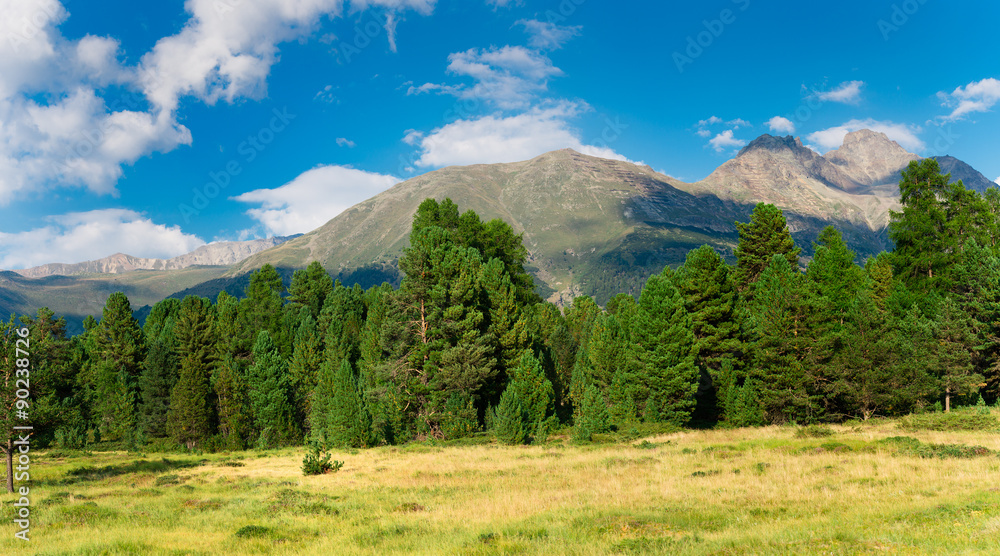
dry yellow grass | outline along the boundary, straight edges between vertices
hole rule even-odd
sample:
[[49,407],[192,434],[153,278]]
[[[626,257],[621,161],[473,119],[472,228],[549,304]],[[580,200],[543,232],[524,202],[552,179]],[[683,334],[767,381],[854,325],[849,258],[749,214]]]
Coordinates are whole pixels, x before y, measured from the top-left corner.
[[[633,443],[578,446],[559,439],[545,446],[509,447],[496,445],[387,447],[333,455],[346,463],[340,472],[305,478],[300,470],[304,449],[205,456],[102,454],[37,459],[33,489],[32,542],[14,541],[9,495],[3,499],[7,518],[0,525],[0,551],[46,554],[473,554],[526,553],[581,554],[632,553],[697,554],[924,554],[933,553],[1000,554],[1000,458],[994,455],[967,459],[928,459],[896,454],[873,441],[903,433],[890,422],[856,427],[834,427],[834,437],[797,439],[794,427],[680,432]],[[923,442],[977,445],[1000,451],[1000,437],[994,433],[907,433]],[[88,464],[97,471],[69,473]]]

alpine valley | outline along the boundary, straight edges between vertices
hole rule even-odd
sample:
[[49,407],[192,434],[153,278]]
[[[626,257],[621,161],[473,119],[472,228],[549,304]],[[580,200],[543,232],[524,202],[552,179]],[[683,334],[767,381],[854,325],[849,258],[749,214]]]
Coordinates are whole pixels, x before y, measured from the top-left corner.
[[[501,218],[522,234],[539,294],[561,305],[582,294],[592,295],[602,304],[617,292],[638,293],[647,277],[668,265],[681,264],[689,250],[709,243],[731,262],[737,239],[734,221],[746,221],[757,202],[772,203],[784,212],[794,239],[808,257],[819,230],[833,224],[862,259],[888,248],[889,210],[898,209],[899,171],[918,158],[878,131],[862,130],[847,134],[840,148],[822,155],[803,145],[798,138],[761,135],[702,180],[688,184],[645,166],[584,155],[569,149],[550,152],[523,162],[447,167],[412,178],[344,211],[316,230],[297,237],[211,244],[189,254],[169,260],[140,259],[121,254],[80,264],[52,264],[18,271],[0,271],[0,313],[32,314],[44,305],[67,318],[69,333],[79,332],[85,315],[99,316],[109,293],[125,291],[135,307],[148,306],[161,299],[196,294],[213,297],[221,290],[240,296],[251,272],[269,263],[286,277],[316,260],[345,284],[358,283],[364,287],[400,279],[395,263],[407,243],[413,215],[424,198],[451,199],[463,210],[473,210],[485,220]],[[954,182],[961,179],[968,188],[983,192],[995,183],[959,159],[935,157]]]

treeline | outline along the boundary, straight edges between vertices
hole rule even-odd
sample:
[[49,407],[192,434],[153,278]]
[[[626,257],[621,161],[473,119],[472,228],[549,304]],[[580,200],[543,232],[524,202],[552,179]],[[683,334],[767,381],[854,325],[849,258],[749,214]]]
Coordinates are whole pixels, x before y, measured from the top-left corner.
[[601,308],[591,297],[579,297],[564,311],[536,296],[520,236],[501,220],[484,221],[449,201],[424,200],[414,217],[410,243],[400,259],[401,286],[344,287],[316,263],[294,273],[288,287],[270,265],[253,274],[241,300],[223,292],[214,300],[194,296],[157,303],[141,328],[124,294],[111,295],[99,322],[89,317],[83,334],[67,339],[64,322],[44,308],[34,317],[13,318],[2,329],[6,403],[13,400],[14,329],[27,326],[31,340],[31,416],[38,442],[73,448],[104,440],[138,447],[154,441],[208,450],[298,445],[365,447],[428,438],[454,439],[486,430],[508,444],[539,441],[560,425],[572,424],[579,438],[638,423],[739,426],[789,422],[808,423],[904,414],[936,406],[996,399],[1000,382],[1000,197],[994,189],[982,196],[941,175],[934,159],[910,164],[901,180],[902,212],[892,214],[890,233],[896,248],[859,264],[836,230],[827,227],[815,241],[815,255],[804,267],[780,209],[759,203],[748,222],[739,224],[735,267],[707,245],[689,252],[685,264],[650,277],[637,297],[620,293]]

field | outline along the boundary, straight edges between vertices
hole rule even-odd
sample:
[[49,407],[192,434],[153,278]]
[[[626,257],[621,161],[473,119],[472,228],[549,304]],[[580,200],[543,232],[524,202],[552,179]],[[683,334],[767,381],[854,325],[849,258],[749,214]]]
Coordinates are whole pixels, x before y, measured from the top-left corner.
[[1000,434],[994,431],[901,430],[895,420],[830,427],[779,427],[679,432],[626,442],[579,445],[560,435],[541,446],[509,447],[486,443],[454,445],[428,443],[333,453],[345,465],[338,472],[306,477],[300,470],[305,449],[199,455],[161,454],[37,452],[32,462],[30,543],[14,539],[12,495],[3,495],[0,553],[69,554],[587,554],[630,553],[699,554],[1000,554]]

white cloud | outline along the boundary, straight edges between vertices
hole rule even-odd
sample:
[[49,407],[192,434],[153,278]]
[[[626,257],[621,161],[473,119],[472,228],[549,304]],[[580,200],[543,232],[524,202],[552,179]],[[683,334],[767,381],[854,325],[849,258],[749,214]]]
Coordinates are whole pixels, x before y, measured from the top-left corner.
[[883,133],[908,151],[914,153],[918,153],[926,148],[926,144],[916,135],[921,131],[920,127],[886,121],[878,121],[870,118],[865,120],[853,119],[841,125],[812,133],[807,136],[811,148],[821,153],[841,147],[845,134],[862,129],[868,129]]
[[562,74],[561,70],[553,66],[549,58],[539,52],[520,46],[506,46],[498,48],[474,49],[449,55],[448,73],[471,78],[475,83],[471,86],[427,83],[418,87],[409,87],[407,94],[417,94],[434,91],[466,99],[486,100],[503,109],[522,109],[541,93],[547,91],[548,79]]
[[500,8],[504,8],[522,5],[524,0],[486,0],[487,5],[490,5],[494,7],[494,9]]
[[734,131],[732,130],[725,130],[712,138],[709,142],[716,152],[721,152],[729,148],[734,148],[741,147],[746,144],[745,140],[738,139],[733,137]]
[[861,90],[864,85],[864,81],[850,81],[841,83],[839,86],[829,91],[816,93],[817,98],[823,101],[829,101],[850,104],[855,104],[860,101]]
[[769,119],[766,123],[771,131],[776,133],[793,134],[795,131],[795,126],[793,122],[785,117],[776,116]]
[[28,268],[53,262],[74,263],[102,258],[118,252],[144,258],[169,258],[190,252],[206,243],[193,235],[183,233],[179,227],[157,224],[134,211],[123,209],[104,209],[86,212],[71,213],[50,218],[51,224],[44,227],[17,233],[0,233],[0,268],[11,269]]
[[696,134],[701,137],[706,138],[710,137],[712,134],[711,130],[705,129],[700,129],[696,131]]
[[709,118],[704,120],[699,120],[697,125],[702,127],[710,125],[718,124],[723,123],[722,119],[714,115]]
[[999,176],[994,180],[997,185],[1000,185],[1000,176]]
[[947,121],[953,121],[959,119],[972,112],[987,112],[1000,100],[1000,79],[988,78],[977,82],[972,82],[962,87],[958,87],[951,93],[939,92],[938,96],[944,106],[953,107],[952,113],[941,118]]
[[571,127],[568,121],[588,108],[578,103],[563,101],[544,107],[536,107],[523,113],[508,117],[493,115],[470,120],[460,120],[434,130],[425,136],[412,132],[406,137],[420,147],[421,155],[415,165],[425,167],[512,162],[526,160],[547,152],[564,148],[570,148],[592,156],[628,161],[628,159],[604,145],[587,145]]
[[338,137],[340,138],[336,138],[336,144],[341,147],[353,148],[356,146],[355,142],[343,137]]
[[564,43],[577,36],[579,36],[582,30],[582,26],[559,26],[552,22],[536,20],[522,20],[516,21],[516,25],[521,25],[530,36],[529,41],[529,46],[544,50],[553,50],[561,48]]
[[[82,187],[99,194],[114,194],[124,166],[142,157],[192,143],[191,131],[178,122],[177,109],[182,97],[193,96],[208,104],[265,96],[270,68],[277,61],[279,43],[308,36],[326,16],[339,17],[345,3],[341,0],[189,0],[183,5],[190,17],[178,33],[160,39],[136,66],[123,66],[117,40],[89,35],[74,41],[66,40],[57,28],[70,15],[58,0],[0,0],[0,123],[0,206],[11,202],[17,194],[49,187]],[[425,15],[434,9],[435,0],[353,0],[349,5],[352,12],[373,8],[385,9],[387,30],[392,41],[398,13],[409,9]],[[100,95],[107,85],[120,85],[125,92],[109,103]],[[332,102],[332,91],[326,90],[316,98]]]
[[348,208],[389,188],[400,181],[397,177],[363,171],[343,166],[330,165],[318,167],[304,172],[288,183],[273,189],[260,189],[248,192],[232,198],[245,203],[259,204],[261,208],[254,208],[247,211],[249,216],[261,223],[268,235],[284,236],[311,231],[321,226]]
[[737,128],[741,126],[748,127],[752,127],[752,125],[747,121],[741,118],[737,118],[726,123],[729,125],[735,126]]

